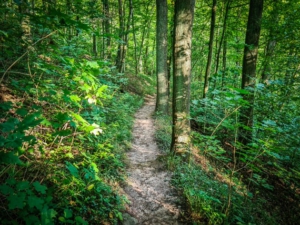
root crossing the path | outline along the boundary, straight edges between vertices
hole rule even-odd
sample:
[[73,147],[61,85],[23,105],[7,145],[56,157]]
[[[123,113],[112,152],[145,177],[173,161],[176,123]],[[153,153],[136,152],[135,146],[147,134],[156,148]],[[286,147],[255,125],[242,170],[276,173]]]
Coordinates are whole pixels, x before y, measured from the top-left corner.
[[180,208],[177,204],[178,203],[178,199],[174,191],[170,185],[171,175],[166,169],[163,162],[159,161],[159,158],[162,154],[157,147],[154,136],[155,131],[154,122],[151,116],[155,107],[153,99],[148,99],[143,107],[135,114],[135,122],[133,132],[133,139],[132,148],[127,154],[129,167],[127,171],[128,173],[127,183],[124,188],[125,194],[129,201],[126,211],[124,215],[123,225],[180,225],[185,223],[179,222]]

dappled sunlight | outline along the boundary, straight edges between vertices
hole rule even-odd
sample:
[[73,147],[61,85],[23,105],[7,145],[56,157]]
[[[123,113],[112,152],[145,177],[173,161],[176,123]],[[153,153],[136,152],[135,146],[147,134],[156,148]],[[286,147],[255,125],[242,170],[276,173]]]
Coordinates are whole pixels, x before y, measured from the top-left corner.
[[176,205],[177,199],[175,193],[170,184],[171,176],[170,172],[166,171],[164,167],[158,158],[161,154],[155,142],[154,135],[155,128],[151,115],[154,109],[153,97],[145,106],[138,111],[134,125],[133,136],[134,137],[131,149],[127,154],[128,162],[128,176],[124,190],[129,201],[128,207],[126,207],[126,211],[132,218],[127,218],[127,222],[136,220],[138,224],[168,224],[172,225],[177,224],[181,224],[178,219],[180,214],[180,208]]

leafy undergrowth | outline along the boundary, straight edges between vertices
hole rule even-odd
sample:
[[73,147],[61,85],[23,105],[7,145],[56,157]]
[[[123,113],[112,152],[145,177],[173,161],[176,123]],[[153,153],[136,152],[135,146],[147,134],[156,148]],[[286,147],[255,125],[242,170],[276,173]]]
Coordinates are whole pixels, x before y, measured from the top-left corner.
[[[249,224],[255,224],[266,225],[281,224],[282,220],[280,213],[276,207],[272,206],[272,202],[266,197],[260,194],[263,190],[259,189],[249,188],[249,183],[244,183],[243,177],[238,173],[231,173],[221,168],[217,170],[218,166],[209,159],[203,151],[205,147],[198,148],[194,145],[191,151],[191,158],[190,162],[186,162],[179,157],[170,154],[168,158],[168,167],[174,172],[172,182],[179,192],[184,196],[189,214],[185,216],[190,218],[192,224],[209,224],[213,225],[222,224],[236,224],[240,225]],[[157,133],[156,138],[160,147],[165,151],[168,151],[170,144],[170,135],[171,131],[170,118],[158,116],[156,120]],[[215,146],[207,140],[204,142],[197,139],[199,133],[194,133],[193,141],[196,145],[201,143],[211,147]]]
[[77,57],[70,55],[70,49],[56,48],[38,58],[36,51],[28,57],[30,68],[26,69],[27,76],[16,76],[12,73],[1,86],[2,92],[0,107],[0,194],[1,208],[0,212],[1,224],[115,224],[122,219],[121,211],[125,200],[113,187],[122,181],[124,175],[123,154],[126,150],[131,137],[131,129],[134,111],[141,105],[142,101],[139,97],[120,91],[120,85],[126,85],[126,79],[122,79],[122,74],[114,74],[113,68],[105,61],[94,61],[85,59],[77,52]]

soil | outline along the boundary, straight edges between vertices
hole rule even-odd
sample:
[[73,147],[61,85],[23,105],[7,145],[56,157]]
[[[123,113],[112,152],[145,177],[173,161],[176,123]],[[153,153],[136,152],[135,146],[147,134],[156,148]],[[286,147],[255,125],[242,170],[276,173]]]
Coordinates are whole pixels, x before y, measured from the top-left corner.
[[123,225],[182,225],[187,223],[180,221],[182,212],[181,208],[178,204],[180,201],[170,183],[171,177],[171,173],[166,169],[165,164],[162,160],[159,160],[163,154],[158,148],[154,137],[155,131],[154,122],[152,118],[152,114],[155,108],[154,99],[148,97],[143,107],[136,113],[133,131],[133,137],[132,148],[127,154],[128,162],[128,166],[127,170],[128,176],[126,184],[123,188],[124,193],[129,202],[123,215]]

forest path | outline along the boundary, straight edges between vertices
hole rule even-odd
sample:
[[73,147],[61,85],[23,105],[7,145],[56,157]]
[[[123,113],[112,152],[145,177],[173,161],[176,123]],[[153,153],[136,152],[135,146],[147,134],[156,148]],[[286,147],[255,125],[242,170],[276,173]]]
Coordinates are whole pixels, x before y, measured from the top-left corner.
[[127,154],[128,162],[128,166],[127,170],[128,176],[124,190],[125,194],[129,201],[129,203],[123,216],[123,225],[180,225],[185,223],[179,222],[180,211],[181,211],[179,206],[177,206],[178,200],[174,191],[170,185],[171,175],[165,167],[164,162],[160,161],[159,158],[162,154],[157,147],[154,135],[155,131],[154,122],[151,116],[155,108],[154,99],[148,97],[144,105],[135,115],[135,121],[133,131],[133,137],[132,148]]

